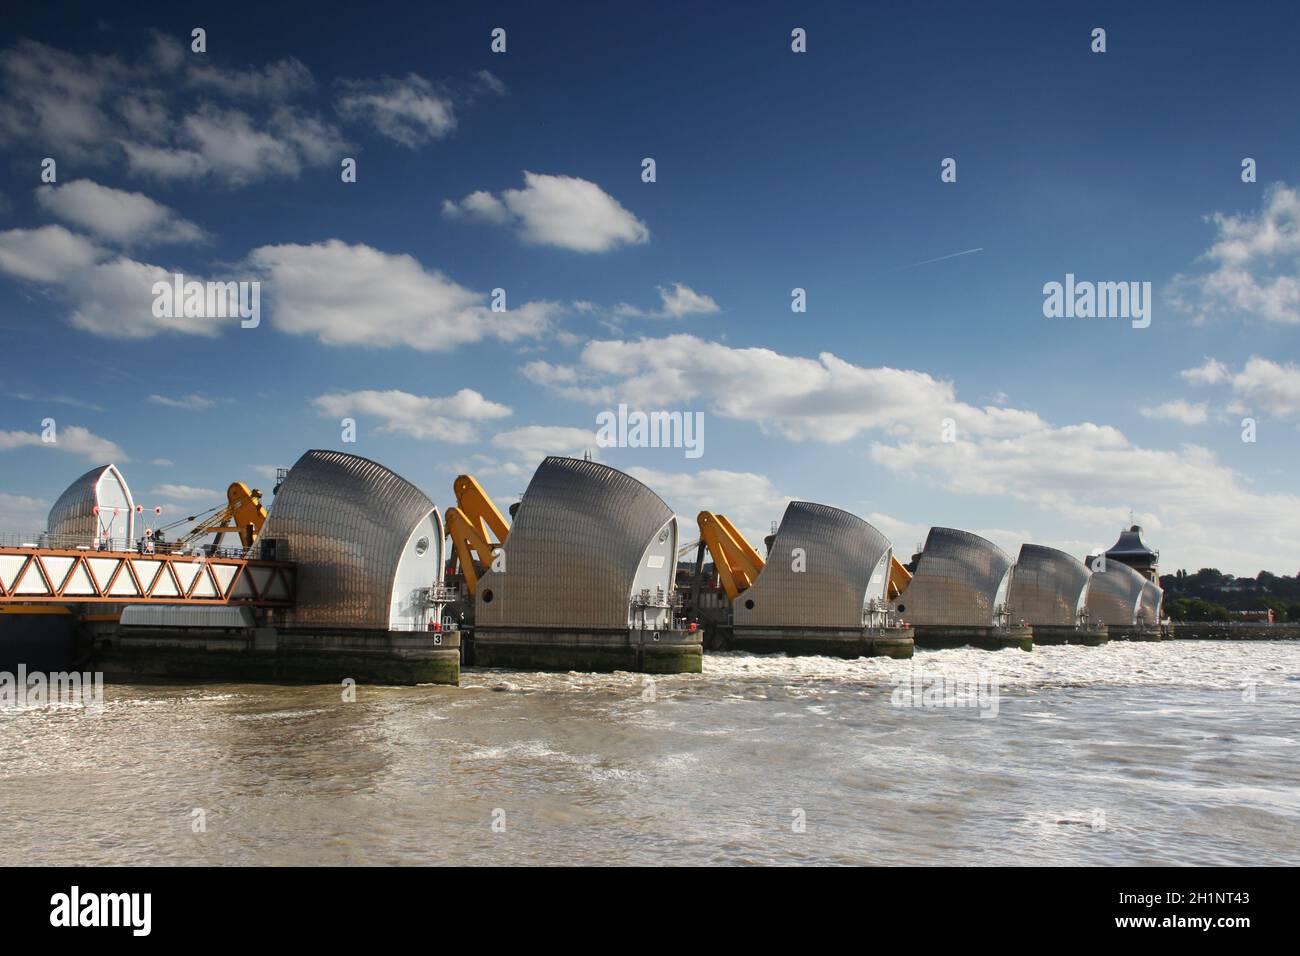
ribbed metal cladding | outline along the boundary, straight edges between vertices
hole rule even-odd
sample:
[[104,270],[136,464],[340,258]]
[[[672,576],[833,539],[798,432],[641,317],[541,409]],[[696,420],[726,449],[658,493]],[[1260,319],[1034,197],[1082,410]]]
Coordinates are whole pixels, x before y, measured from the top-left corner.
[[52,546],[68,547],[77,542],[88,546],[98,537],[101,519],[92,510],[100,503],[98,496],[99,483],[107,473],[121,483],[125,493],[121,506],[126,510],[112,524],[113,547],[124,548],[131,544],[134,524],[133,502],[124,478],[113,464],[96,466],[73,481],[57,500],[50,511],[47,520],[47,532],[50,536]]
[[1155,625],[1159,624],[1163,597],[1163,591],[1158,585],[1151,581],[1147,581],[1143,586],[1139,603],[1139,619],[1138,623],[1143,624]]
[[505,571],[489,571],[479,582],[476,595],[476,624],[486,626],[627,629],[632,588],[642,556],[653,539],[673,517],[673,512],[652,490],[630,476],[600,463],[561,457],[547,457],[538,468],[526,490],[505,544]]
[[1078,613],[1091,573],[1084,563],[1068,553],[1049,547],[1027,543],[1022,545],[1014,570],[1008,598],[1013,619],[1035,625],[1075,626],[1078,622]]
[[[328,450],[309,450],[298,460],[277,493],[260,538],[287,541],[287,555],[277,555],[297,563],[297,605],[286,617],[291,626],[319,626],[388,629],[390,621],[390,603],[396,572],[406,544],[416,526],[437,511],[432,501],[414,485],[385,467],[366,458]],[[429,543],[441,551],[442,540]]]
[[[775,537],[767,561],[752,587],[739,596],[734,605],[734,623],[738,626],[788,627],[792,626],[854,628],[862,626],[863,610],[872,574],[891,547],[889,539],[869,523],[850,513],[818,503],[791,501],[787,507]],[[794,571],[795,548],[803,550],[805,571]]]
[[1010,556],[990,541],[977,535],[954,529],[935,527],[930,529],[914,578],[895,603],[903,619],[914,625],[988,627],[995,626],[996,600],[999,589],[1012,563]]
[[1094,623],[1119,626],[1133,626],[1137,620],[1138,607],[1146,580],[1134,569],[1118,561],[1106,560],[1105,571],[1096,571],[1092,574],[1087,601],[1087,609],[1090,621]]

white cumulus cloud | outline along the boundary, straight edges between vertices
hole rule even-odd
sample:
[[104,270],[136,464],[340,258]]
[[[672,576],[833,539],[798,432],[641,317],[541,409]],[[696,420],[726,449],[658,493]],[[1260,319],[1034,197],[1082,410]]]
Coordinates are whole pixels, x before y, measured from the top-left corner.
[[38,204],[57,218],[95,234],[105,240],[123,244],[151,245],[173,243],[192,243],[204,240],[204,232],[200,227],[178,216],[174,211],[142,194],[104,186],[87,179],[79,179],[61,186],[42,186],[35,191]]
[[[916,370],[860,367],[826,352],[814,359],[755,348],[735,348],[683,334],[662,338],[588,343],[574,366],[532,362],[523,369],[529,378],[576,400],[611,407],[621,400],[640,408],[661,408],[664,395],[723,419],[742,420],[783,439],[843,443],[859,437],[870,438],[869,458],[877,467],[910,481],[920,481],[958,495],[992,497],[1025,503],[1052,517],[1054,541],[1065,537],[1106,539],[1136,509],[1151,529],[1164,529],[1164,553],[1181,567],[1216,566],[1250,574],[1264,567],[1300,565],[1300,495],[1257,491],[1250,478],[1219,462],[1210,450],[1191,444],[1165,449],[1138,446],[1115,427],[1086,421],[1053,426],[1031,410],[966,404],[959,399],[954,385]],[[1266,383],[1275,408],[1290,407],[1290,377],[1282,365],[1270,368],[1256,362],[1250,382]],[[955,424],[955,441],[944,441],[944,418]]]
[[417,395],[399,390],[364,390],[327,394],[316,397],[312,402],[322,414],[337,418],[346,416],[365,415],[376,417],[385,422],[379,431],[404,434],[417,439],[432,439],[455,443],[466,443],[476,440],[474,423],[506,417],[513,413],[508,406],[490,401],[473,389],[463,388],[451,396],[439,397]]
[[1218,212],[1209,217],[1218,230],[1214,244],[1199,258],[1211,266],[1208,272],[1177,276],[1170,282],[1169,295],[1175,306],[1191,314],[1198,323],[1216,317],[1248,317],[1279,324],[1300,324],[1300,193],[1294,188],[1277,183],[1266,192],[1261,208],[1253,215],[1234,215]]
[[387,253],[366,245],[352,245],[334,239],[310,245],[286,244],[260,247],[249,254],[250,265],[265,278],[263,306],[268,297],[273,305],[272,318],[277,329],[290,334],[311,335],[328,345],[404,346],[424,351],[443,351],[491,337],[505,341],[540,335],[548,329],[557,306],[546,302],[525,302],[500,313],[489,310],[487,296],[463,287],[437,271],[427,270],[411,255]]
[[1202,424],[1208,420],[1208,408],[1206,403],[1191,403],[1181,399],[1176,399],[1148,408],[1143,408],[1141,412],[1143,416],[1152,419],[1174,421],[1189,425]]
[[122,448],[112,441],[97,435],[81,425],[55,426],[54,441],[45,441],[41,432],[9,431],[0,431],[0,451],[26,447],[38,447],[80,455],[97,462],[123,462],[129,460]]
[[605,252],[621,246],[645,243],[649,238],[649,228],[595,183],[573,176],[541,174],[524,171],[525,188],[504,190],[498,197],[482,191],[471,193],[459,202],[445,200],[442,213],[449,218],[469,218],[497,225],[509,225],[525,242],[555,246],[581,252]]
[[710,296],[696,291],[682,283],[678,282],[669,287],[658,287],[661,300],[661,308],[657,310],[646,310],[624,303],[619,304],[613,311],[616,316],[677,319],[690,315],[714,314],[720,311],[720,305]]

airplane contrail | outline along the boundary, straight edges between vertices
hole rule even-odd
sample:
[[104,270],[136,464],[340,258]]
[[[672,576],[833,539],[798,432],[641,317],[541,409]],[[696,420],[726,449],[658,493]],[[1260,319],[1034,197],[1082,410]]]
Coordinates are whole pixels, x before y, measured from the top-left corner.
[[983,251],[983,247],[978,247],[946,255],[929,259],[898,267],[889,271],[894,272],[916,267],[923,265],[958,257]]

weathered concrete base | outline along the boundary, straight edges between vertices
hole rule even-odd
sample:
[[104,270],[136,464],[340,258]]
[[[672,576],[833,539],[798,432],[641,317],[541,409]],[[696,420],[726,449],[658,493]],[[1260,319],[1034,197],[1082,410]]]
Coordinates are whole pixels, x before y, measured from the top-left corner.
[[1172,629],[1162,630],[1159,626],[1143,625],[1134,626],[1120,625],[1110,625],[1108,629],[1111,639],[1117,640],[1140,641],[1148,641],[1152,642],[1175,639]]
[[1236,640],[1255,641],[1296,640],[1300,639],[1300,624],[1291,623],[1279,624],[1269,624],[1265,622],[1181,622],[1166,627],[1175,631],[1178,640]]
[[789,656],[823,656],[853,659],[861,657],[884,656],[896,658],[911,658],[914,651],[914,636],[911,628],[871,628],[849,629],[819,628],[775,628],[737,627],[733,629],[729,646],[734,649],[758,653],[784,653]]
[[1068,644],[1092,646],[1097,646],[1107,643],[1109,639],[1108,630],[1105,625],[1087,628],[1082,628],[1065,625],[1046,625],[1036,624],[1032,626],[1033,636],[1033,644],[1038,645],[1064,645]]
[[153,629],[119,629],[113,637],[97,645],[93,665],[109,679],[156,677],[234,681],[339,682],[346,678],[369,684],[458,684],[460,667],[460,632],[285,630],[258,628],[253,630]]
[[931,649],[942,649],[969,646],[990,650],[1017,648],[1026,651],[1033,651],[1034,629],[1026,627],[1009,628],[981,627],[961,627],[934,625],[914,626],[916,646]]
[[468,663],[484,667],[499,667],[523,670],[608,672],[625,671],[658,674],[702,672],[702,632],[682,630],[645,631],[639,630],[614,631],[590,629],[504,628],[475,628],[472,635]]

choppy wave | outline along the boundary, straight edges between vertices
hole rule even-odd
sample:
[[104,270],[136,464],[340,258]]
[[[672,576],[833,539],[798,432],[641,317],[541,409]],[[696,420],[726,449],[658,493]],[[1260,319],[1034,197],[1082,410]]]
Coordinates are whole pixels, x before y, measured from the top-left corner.
[[[1116,642],[1105,646],[920,652],[910,661],[709,653],[702,675],[550,674],[467,668],[460,687],[362,687],[348,704],[335,686],[209,685],[201,687],[108,684],[102,712],[25,712],[0,722],[0,818],[17,822],[6,831],[10,859],[53,863],[49,832],[76,832],[80,861],[104,864],[201,863],[345,864],[350,863],[690,863],[1229,864],[1300,863],[1300,643]],[[982,674],[995,679],[1001,695],[996,715],[960,707],[899,706],[892,691],[915,674],[967,683]],[[195,806],[208,810],[209,834],[196,837],[188,826]]]

